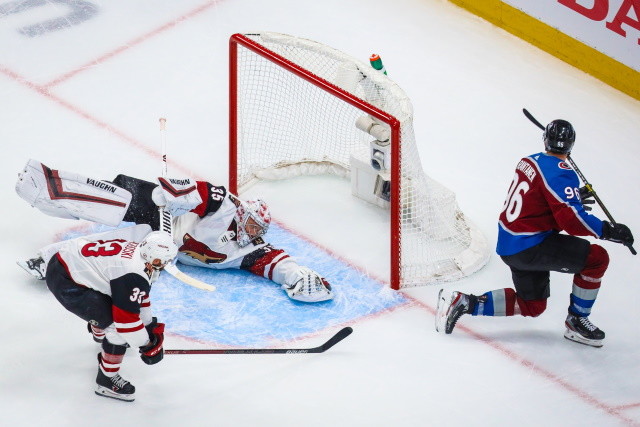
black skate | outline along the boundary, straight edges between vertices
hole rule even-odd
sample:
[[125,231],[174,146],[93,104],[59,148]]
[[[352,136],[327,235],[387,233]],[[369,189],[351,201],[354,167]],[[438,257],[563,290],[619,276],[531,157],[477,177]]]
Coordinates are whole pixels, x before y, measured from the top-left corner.
[[565,324],[567,328],[564,334],[565,338],[579,343],[596,347],[602,347],[605,336],[605,333],[598,328],[589,321],[588,317],[580,317],[569,313],[566,319]]
[[108,397],[129,402],[135,400],[135,387],[128,381],[124,379],[118,374],[112,377],[107,377],[99,367],[96,380],[97,386],[95,390],[95,393],[100,396]]
[[454,290],[448,299],[443,294],[444,289],[441,289],[438,296],[437,310],[435,320],[436,331],[439,332],[443,331],[447,334],[451,334],[459,318],[464,314],[470,313],[473,309],[475,296],[462,293]]
[[30,259],[17,261],[17,264],[35,278],[39,280],[44,280],[46,273],[44,260],[40,257]]

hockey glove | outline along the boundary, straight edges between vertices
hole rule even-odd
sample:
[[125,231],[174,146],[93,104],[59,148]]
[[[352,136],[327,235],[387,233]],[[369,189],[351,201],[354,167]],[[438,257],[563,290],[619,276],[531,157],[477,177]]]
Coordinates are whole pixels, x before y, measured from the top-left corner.
[[146,345],[139,348],[141,358],[144,363],[151,365],[158,363],[163,359],[163,352],[164,331],[165,323],[158,323],[156,318],[154,316],[152,321],[149,325],[145,326],[149,334],[150,340],[149,344]]
[[607,221],[603,221],[603,226],[601,239],[611,241],[616,243],[620,243],[626,246],[632,246],[634,242],[633,236],[630,230],[626,225],[619,223],[612,223]]
[[586,211],[591,211],[593,207],[587,205],[595,204],[595,200],[593,200],[593,193],[585,186],[579,188],[579,194],[583,207]]

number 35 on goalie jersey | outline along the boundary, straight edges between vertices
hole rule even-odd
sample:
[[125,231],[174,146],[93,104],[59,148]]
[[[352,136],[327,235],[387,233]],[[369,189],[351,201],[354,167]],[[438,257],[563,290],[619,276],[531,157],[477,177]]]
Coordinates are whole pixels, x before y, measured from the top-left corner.
[[498,255],[511,255],[539,244],[550,234],[564,231],[571,235],[600,237],[602,230],[602,221],[584,210],[579,194],[579,180],[577,175],[566,162],[556,157],[543,153],[539,153],[521,159],[518,164],[499,218],[497,251]]

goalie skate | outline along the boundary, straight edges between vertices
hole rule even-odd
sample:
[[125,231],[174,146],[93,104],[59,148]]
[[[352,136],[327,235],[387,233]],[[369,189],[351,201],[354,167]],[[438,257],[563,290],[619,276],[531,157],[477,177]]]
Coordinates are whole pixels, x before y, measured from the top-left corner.
[[25,260],[21,260],[17,261],[17,265],[18,265],[26,271],[32,276],[39,280],[44,280],[46,273],[44,260],[40,257]]

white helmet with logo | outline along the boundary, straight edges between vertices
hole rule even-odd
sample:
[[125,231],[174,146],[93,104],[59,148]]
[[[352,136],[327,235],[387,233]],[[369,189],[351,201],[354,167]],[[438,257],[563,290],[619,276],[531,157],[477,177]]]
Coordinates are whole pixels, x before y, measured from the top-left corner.
[[[140,254],[144,261],[152,264],[154,269],[162,269],[177,256],[178,248],[169,234],[161,231],[155,231],[148,234],[140,244]],[[161,261],[161,266],[153,265],[153,261],[157,259]]]
[[[240,247],[244,247],[255,239],[264,235],[267,231],[271,222],[271,216],[270,211],[266,203],[260,199],[252,201],[242,202],[237,208],[235,217],[237,224],[237,241]],[[251,220],[249,225],[249,220]]]

